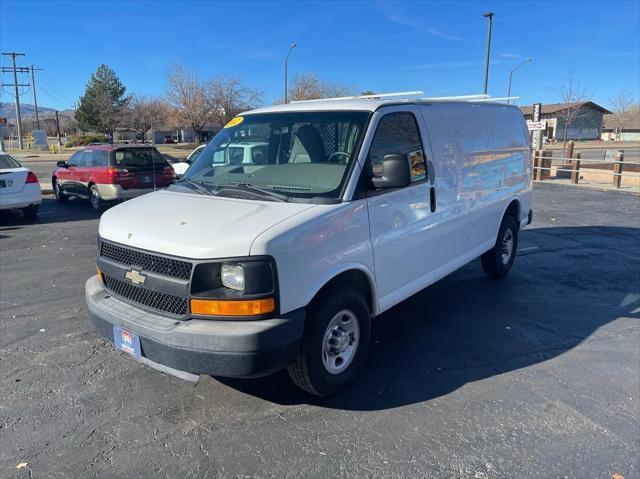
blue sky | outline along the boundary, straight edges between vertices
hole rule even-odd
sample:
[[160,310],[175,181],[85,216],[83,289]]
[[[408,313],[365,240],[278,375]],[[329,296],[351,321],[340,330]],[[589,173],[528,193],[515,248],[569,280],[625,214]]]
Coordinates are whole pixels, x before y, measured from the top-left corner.
[[[573,67],[576,77],[599,104],[609,105],[609,99],[623,87],[633,91],[636,101],[640,96],[640,1],[577,1],[355,2],[191,2],[111,1],[40,2],[0,0],[0,50],[26,52],[19,64],[45,68],[37,77],[39,105],[68,109],[82,93],[91,73],[103,62],[113,68],[131,93],[158,96],[164,92],[166,74],[172,63],[180,63],[199,72],[205,78],[220,73],[240,76],[247,85],[261,90],[266,105],[282,95],[283,60],[292,41],[298,44],[290,59],[290,78],[297,73],[313,72],[328,81],[379,92],[421,89],[429,96],[481,93],[483,80],[486,28],[485,11],[495,11],[489,89],[491,95],[506,96],[509,70],[529,56],[533,61],[515,72],[512,93],[521,96],[520,104],[559,101],[558,90]],[[3,91],[1,101],[13,102],[13,98]],[[23,102],[31,103],[29,92],[21,97]],[[4,83],[12,81],[8,74],[2,74]],[[2,66],[8,66],[9,58],[2,57]]]

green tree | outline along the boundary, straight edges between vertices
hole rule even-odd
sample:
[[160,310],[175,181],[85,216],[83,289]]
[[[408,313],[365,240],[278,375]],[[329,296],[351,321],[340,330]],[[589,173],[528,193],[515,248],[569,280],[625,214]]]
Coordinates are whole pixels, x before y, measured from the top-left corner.
[[112,133],[118,124],[122,111],[129,101],[129,97],[125,95],[126,88],[121,82],[115,72],[106,65],[102,64],[98,68],[87,84],[84,94],[79,101],[79,105],[76,111],[75,117],[81,130],[105,133]]

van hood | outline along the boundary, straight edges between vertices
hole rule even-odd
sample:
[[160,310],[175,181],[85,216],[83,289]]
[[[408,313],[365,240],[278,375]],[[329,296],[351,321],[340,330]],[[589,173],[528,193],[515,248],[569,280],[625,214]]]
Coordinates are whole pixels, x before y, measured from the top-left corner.
[[158,191],[127,201],[108,210],[101,217],[99,231],[101,238],[145,250],[194,259],[207,259],[240,256],[248,256],[254,239],[272,226],[315,206],[311,204],[259,201],[166,191]]

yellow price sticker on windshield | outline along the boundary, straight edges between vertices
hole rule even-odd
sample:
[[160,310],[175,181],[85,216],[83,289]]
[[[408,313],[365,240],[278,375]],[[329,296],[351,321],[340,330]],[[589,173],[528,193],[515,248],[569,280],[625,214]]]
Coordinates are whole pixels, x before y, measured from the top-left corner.
[[229,121],[225,126],[225,128],[230,128],[235,126],[238,125],[243,122],[244,118],[242,116],[238,116]]

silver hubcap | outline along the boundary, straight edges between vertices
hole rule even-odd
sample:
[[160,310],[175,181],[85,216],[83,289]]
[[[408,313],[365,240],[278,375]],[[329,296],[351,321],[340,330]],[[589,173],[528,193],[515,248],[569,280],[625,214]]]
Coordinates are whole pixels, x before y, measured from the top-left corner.
[[96,191],[97,190],[91,190],[91,202],[94,209],[98,209],[100,205],[100,199]]
[[332,374],[338,374],[342,372],[349,366],[356,354],[359,342],[359,323],[354,313],[348,310],[342,310],[335,315],[330,322],[325,333],[324,338],[322,352],[323,363],[327,371]]
[[509,229],[507,229],[504,234],[502,242],[501,249],[502,262],[506,265],[509,261],[513,252],[513,248],[514,242],[513,232]]

